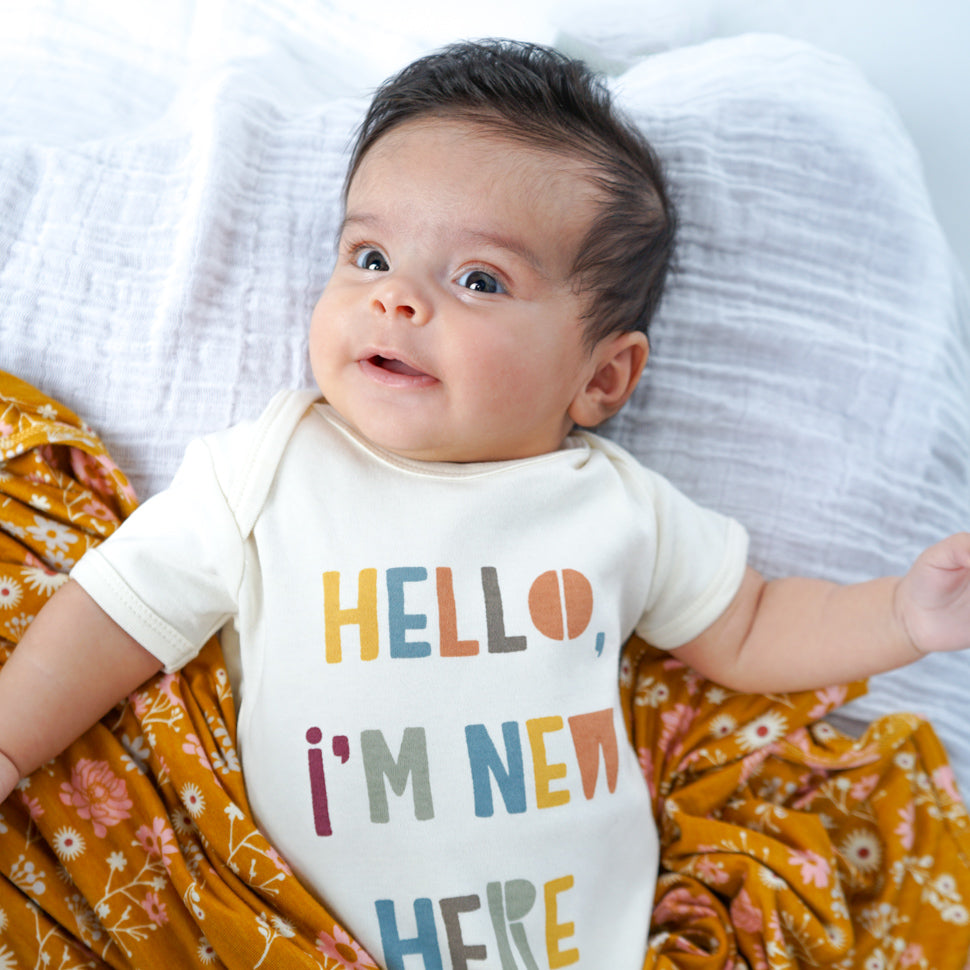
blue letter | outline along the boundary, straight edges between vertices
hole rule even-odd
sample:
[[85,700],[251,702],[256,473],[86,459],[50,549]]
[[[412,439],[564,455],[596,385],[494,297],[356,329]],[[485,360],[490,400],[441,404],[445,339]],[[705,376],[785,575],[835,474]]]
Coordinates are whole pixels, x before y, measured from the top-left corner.
[[380,927],[384,960],[387,970],[405,970],[404,956],[411,954],[420,954],[424,961],[425,970],[443,970],[442,962],[435,927],[432,902],[427,898],[420,898],[414,901],[414,911],[419,933],[414,939],[401,940],[397,927],[393,900],[378,900],[375,904]]
[[489,771],[495,777],[507,811],[511,814],[526,812],[526,797],[521,743],[516,722],[509,721],[502,724],[508,767],[507,771],[483,724],[468,725],[465,729],[467,746],[472,777],[476,817],[491,817],[494,813]]
[[408,629],[425,629],[427,625],[427,616],[423,614],[409,614],[405,612],[403,584],[407,582],[422,582],[427,580],[427,570],[422,567],[401,567],[388,569],[386,576],[388,595],[390,656],[394,658],[414,658],[430,656],[431,650],[431,643],[423,641],[409,642],[406,637]]

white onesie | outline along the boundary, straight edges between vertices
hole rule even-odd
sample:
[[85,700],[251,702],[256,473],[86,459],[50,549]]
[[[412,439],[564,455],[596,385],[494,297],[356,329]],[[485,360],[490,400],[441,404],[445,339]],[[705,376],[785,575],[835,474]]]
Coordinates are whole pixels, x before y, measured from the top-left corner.
[[247,789],[258,824],[300,877],[386,970],[507,970],[569,967],[634,970],[642,965],[657,873],[657,842],[648,793],[626,735],[618,695],[618,656],[634,629],[655,646],[670,648],[692,639],[721,614],[742,582],[747,536],[735,521],[697,507],[618,447],[588,432],[573,433],[558,452],[518,461],[466,465],[413,462],[376,449],[305,391],[278,395],[261,418],[192,444],[171,487],[139,508],[114,536],[84,557],[72,574],[107,612],[171,670],[184,666],[211,634],[231,622],[238,635],[241,666],[239,745]]

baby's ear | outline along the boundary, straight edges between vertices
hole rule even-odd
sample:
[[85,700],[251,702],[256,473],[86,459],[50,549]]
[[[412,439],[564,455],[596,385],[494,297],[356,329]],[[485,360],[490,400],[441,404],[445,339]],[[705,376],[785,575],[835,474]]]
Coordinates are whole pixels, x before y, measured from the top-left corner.
[[629,331],[609,335],[601,340],[594,349],[591,356],[592,375],[573,400],[568,413],[573,422],[582,427],[595,427],[617,413],[627,401],[635,388],[649,355],[649,345],[646,335],[638,331]]

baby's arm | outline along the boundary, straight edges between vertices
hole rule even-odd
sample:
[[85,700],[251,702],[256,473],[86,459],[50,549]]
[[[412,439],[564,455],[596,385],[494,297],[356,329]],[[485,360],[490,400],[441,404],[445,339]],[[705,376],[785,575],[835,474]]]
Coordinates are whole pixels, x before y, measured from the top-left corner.
[[672,653],[710,679],[745,692],[797,691],[853,681],[909,663],[930,652],[970,648],[970,534],[961,532],[925,550],[902,579],[887,578],[845,587],[820,580],[792,578],[767,582],[750,568],[736,597],[725,613],[697,638]]
[[160,669],[160,663],[106,615],[78,584],[69,580],[38,614],[0,672],[0,803],[5,799],[21,778],[60,752],[127,695]]

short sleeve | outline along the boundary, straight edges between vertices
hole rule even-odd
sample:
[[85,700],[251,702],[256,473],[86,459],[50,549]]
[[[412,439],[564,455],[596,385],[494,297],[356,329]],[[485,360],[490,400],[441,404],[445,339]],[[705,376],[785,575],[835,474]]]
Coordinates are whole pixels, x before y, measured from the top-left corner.
[[245,425],[189,445],[181,466],[168,489],[147,500],[103,543],[85,554],[70,574],[114,621],[158,659],[169,673],[180,668],[195,656],[203,644],[236,612],[243,565],[244,541],[226,497],[227,483],[215,465],[214,452],[223,456],[245,437]]
[[748,538],[746,530],[734,519],[695,504],[659,475],[647,471],[646,475],[656,524],[656,556],[646,609],[635,631],[649,643],[661,649],[672,649],[691,641],[715,621],[729,606],[741,585],[747,564]]

